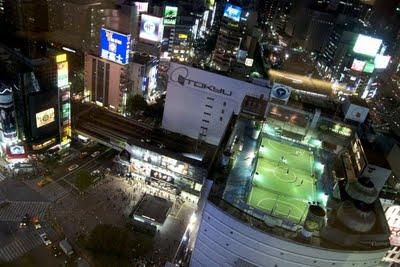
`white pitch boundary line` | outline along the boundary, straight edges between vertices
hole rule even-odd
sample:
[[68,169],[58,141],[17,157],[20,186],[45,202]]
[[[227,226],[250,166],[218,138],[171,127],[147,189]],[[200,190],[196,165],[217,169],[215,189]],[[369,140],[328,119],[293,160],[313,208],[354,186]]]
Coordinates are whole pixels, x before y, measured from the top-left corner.
[[[289,202],[280,200],[278,198],[278,200],[271,198],[264,198],[258,202],[257,207],[261,207],[261,205],[260,205],[263,201],[267,200],[271,200],[275,202],[276,200],[277,204],[282,203],[286,205],[292,209],[295,210],[299,211],[301,213],[305,212],[303,211],[298,207],[294,205]],[[269,211],[272,212],[272,209]],[[264,208],[263,210],[265,210]]]

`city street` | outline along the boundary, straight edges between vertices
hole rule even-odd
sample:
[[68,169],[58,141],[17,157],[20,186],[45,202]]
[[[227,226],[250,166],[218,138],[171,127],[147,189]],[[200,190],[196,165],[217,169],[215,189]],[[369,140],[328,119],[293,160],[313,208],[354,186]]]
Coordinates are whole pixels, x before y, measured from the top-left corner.
[[[56,223],[61,231],[72,241],[76,241],[80,234],[87,235],[97,224],[111,224],[123,227],[129,220],[128,215],[144,193],[149,193],[168,198],[167,193],[156,190],[139,181],[128,181],[123,178],[113,176],[109,176],[90,189],[83,195],[72,194],[67,198],[59,199],[51,209],[51,213],[56,219]],[[155,249],[148,258],[155,262],[162,262],[172,259],[191,215],[195,209],[194,204],[180,200],[176,200],[173,196],[169,196],[174,203],[172,210],[163,226],[157,233],[154,241]]]

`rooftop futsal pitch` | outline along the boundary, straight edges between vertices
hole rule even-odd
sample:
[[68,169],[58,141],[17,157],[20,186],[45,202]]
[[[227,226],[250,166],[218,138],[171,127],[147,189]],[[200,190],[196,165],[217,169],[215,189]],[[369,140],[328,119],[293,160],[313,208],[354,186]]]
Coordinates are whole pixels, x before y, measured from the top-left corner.
[[248,204],[254,207],[262,210],[281,218],[285,218],[298,223],[304,220],[308,206],[308,202],[314,201],[316,192],[316,187],[314,171],[314,157],[312,151],[304,149],[285,143],[285,141],[278,142],[264,136],[259,149],[256,169],[254,173],[251,190],[248,199]]

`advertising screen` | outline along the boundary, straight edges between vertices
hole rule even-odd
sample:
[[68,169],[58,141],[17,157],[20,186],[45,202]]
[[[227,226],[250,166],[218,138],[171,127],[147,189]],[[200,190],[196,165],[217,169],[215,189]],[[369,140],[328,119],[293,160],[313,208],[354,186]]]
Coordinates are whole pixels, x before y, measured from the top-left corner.
[[223,16],[231,19],[238,22],[239,21],[240,21],[241,14],[242,12],[242,8],[231,4],[227,3],[225,7],[224,13]]
[[164,16],[164,22],[163,20],[164,25],[175,25],[176,23],[178,11],[178,7],[171,6],[167,6],[165,7]]
[[351,69],[357,71],[362,72],[365,66],[366,62],[361,60],[354,59],[352,64]]
[[374,62],[375,68],[378,69],[386,69],[390,61],[391,57],[389,56],[380,55],[376,55]]
[[59,88],[65,87],[69,85],[68,76],[68,63],[66,60],[65,62],[57,63],[57,84]]
[[141,17],[141,26],[139,36],[142,40],[143,39],[155,42],[160,42],[162,38],[163,31],[162,18],[152,16],[144,14],[142,14]]
[[148,2],[136,2],[134,3],[137,9],[137,12],[140,13],[146,13],[148,10]]
[[101,28],[100,38],[100,42],[101,56],[103,58],[123,65],[128,64],[129,58],[129,54],[131,43],[131,35],[122,34],[117,32],[112,31],[104,28]]
[[36,127],[39,128],[47,125],[55,121],[55,109],[53,108],[52,108],[36,113]]
[[375,68],[374,63],[370,62],[368,62],[365,64],[365,68],[364,66],[363,72],[367,73],[371,73],[373,72]]
[[382,44],[382,40],[368,36],[360,34],[359,34],[356,41],[355,45],[353,48],[353,52],[373,57],[378,53],[378,51]]

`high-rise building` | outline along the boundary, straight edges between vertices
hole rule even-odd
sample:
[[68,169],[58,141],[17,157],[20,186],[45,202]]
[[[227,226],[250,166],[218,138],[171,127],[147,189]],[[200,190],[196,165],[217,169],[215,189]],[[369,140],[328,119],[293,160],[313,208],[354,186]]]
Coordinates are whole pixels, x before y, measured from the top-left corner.
[[305,36],[304,47],[309,51],[317,52],[321,52],[327,42],[332,31],[334,27],[335,19],[334,15],[328,13],[316,11],[311,11],[309,25]]
[[127,93],[132,91],[133,84],[129,80],[128,66],[109,61],[94,55],[86,54],[85,57],[85,96],[89,96],[90,100],[98,105],[106,107],[119,112],[123,110],[126,103]]
[[[384,156],[376,151],[365,150],[373,145],[361,143],[356,133],[359,123],[364,121],[369,109],[362,105],[349,104],[341,111],[337,102],[300,97],[300,103],[289,97],[288,104],[279,104],[270,99],[263,123],[240,113],[220,145],[219,162],[205,184],[199,204],[199,209],[188,228],[187,241],[191,257],[189,266],[291,266],[378,266],[388,247],[390,231],[378,195],[391,172]],[[304,163],[311,178],[309,183],[297,173],[295,164],[300,164],[305,157]],[[297,150],[295,158],[288,154]],[[310,191],[302,191],[306,186]]]
[[24,53],[24,49],[21,50],[11,49],[7,47],[1,47],[0,66],[2,67],[0,77],[3,83],[12,88],[12,92],[15,110],[16,126],[18,138],[18,142],[24,142],[31,151],[36,152],[45,150],[58,145],[67,146],[69,143],[71,135],[70,114],[70,96],[68,76],[68,63],[66,55],[58,53],[55,51],[40,51],[34,46],[30,46],[28,55]]
[[239,50],[242,44],[242,40],[250,33],[257,20],[257,14],[253,11],[244,9],[244,8],[227,3],[221,20],[216,45],[213,53],[211,65],[212,68],[218,71],[227,72],[235,65]]
[[276,28],[281,30],[284,29],[291,9],[293,5],[293,0],[268,0],[264,1],[259,1],[258,4],[259,19],[262,24],[266,24],[266,23],[274,25]]

